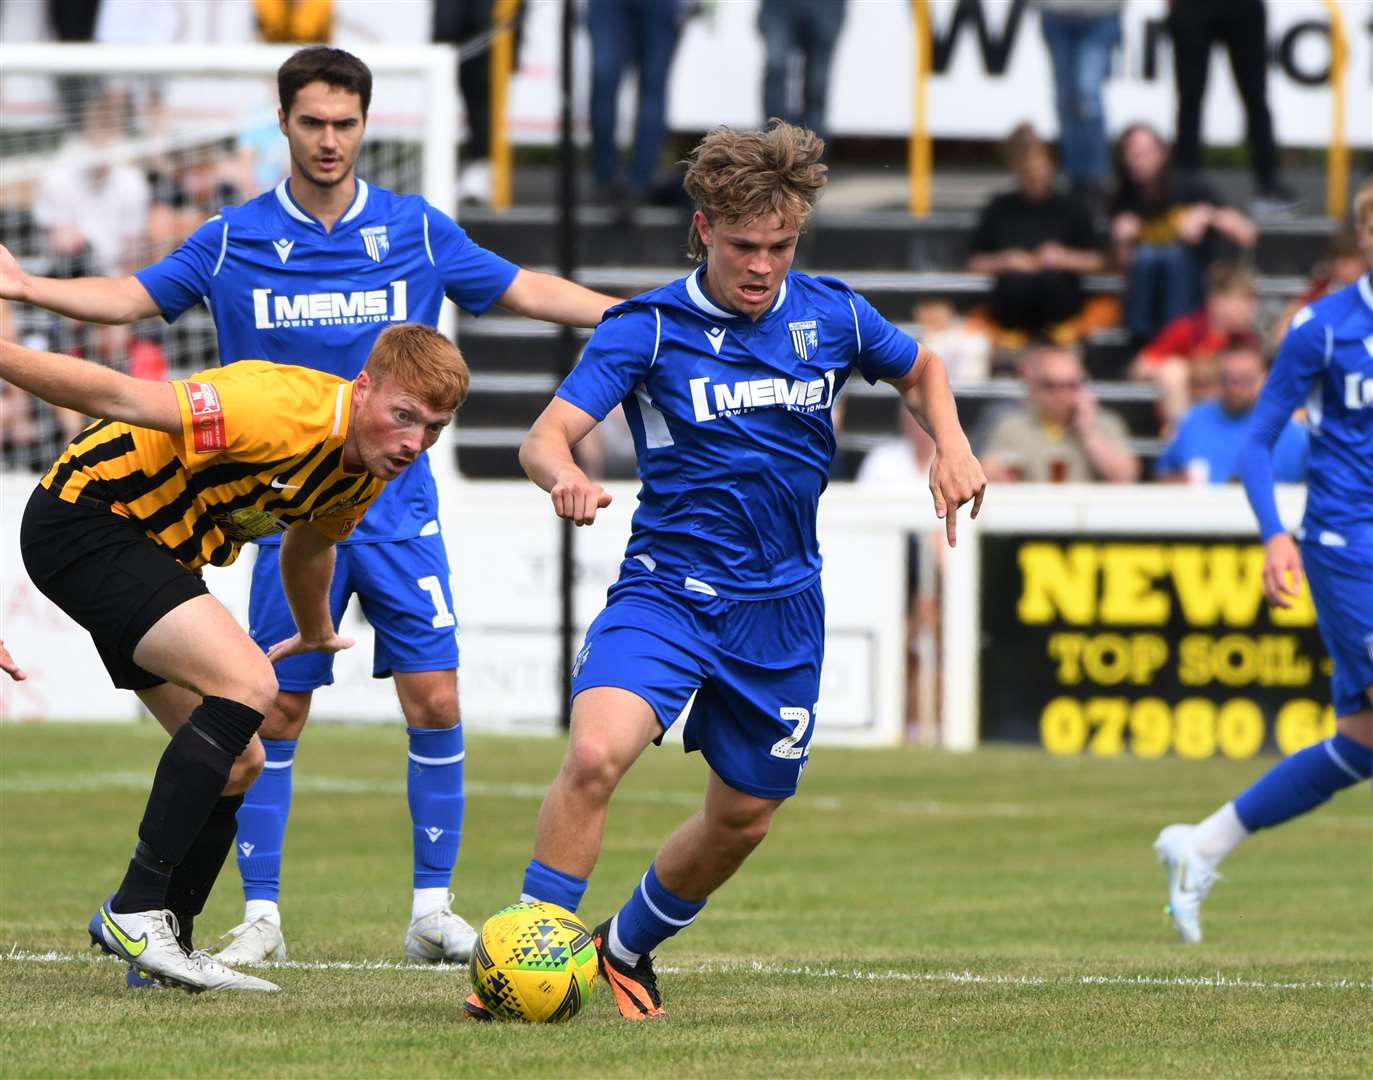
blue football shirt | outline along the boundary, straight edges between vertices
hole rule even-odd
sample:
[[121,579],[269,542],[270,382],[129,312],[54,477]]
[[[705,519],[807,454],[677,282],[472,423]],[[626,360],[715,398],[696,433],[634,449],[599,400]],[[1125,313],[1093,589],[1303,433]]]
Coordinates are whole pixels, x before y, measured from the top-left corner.
[[[352,380],[361,370],[376,337],[388,324],[410,322],[437,325],[444,294],[470,313],[481,314],[505,292],[519,267],[473,243],[458,225],[419,196],[401,196],[359,180],[354,203],[329,232],[291,199],[287,181],[241,206],[224,208],[163,260],[135,273],[169,322],[204,299],[214,318],[222,364],[245,359],[262,359],[310,367]],[[388,485],[347,542],[375,542],[415,537],[437,517],[437,494],[427,458],[422,458]]]
[[820,573],[821,559],[816,534],[816,513],[836,447],[831,408],[854,368],[870,382],[904,376],[914,364],[919,346],[878,314],[866,300],[835,279],[789,273],[771,309],[756,321],[718,307],[701,288],[703,267],[691,275],[612,308],[595,331],[578,364],[556,393],[599,420],[622,402],[633,434],[642,486],[626,556],[659,575],[670,587],[736,599],[758,599],[790,595],[810,585]]
[[[1156,471],[1161,474],[1188,470],[1200,463],[1206,470],[1206,480],[1211,483],[1228,483],[1238,479],[1240,457],[1252,409],[1238,414],[1227,412],[1218,401],[1206,401],[1195,406],[1182,418],[1176,434],[1157,461]],[[1307,439],[1305,431],[1298,423],[1288,421],[1273,450],[1273,470],[1276,481],[1283,483],[1300,483],[1305,480],[1307,461]]]
[[1307,485],[1308,491],[1302,530],[1304,538],[1338,547],[1356,546],[1373,551],[1373,287],[1367,274],[1353,284],[1298,311],[1279,350],[1253,416],[1241,466],[1245,488],[1256,513],[1264,541],[1282,530],[1272,490],[1271,450],[1293,410],[1305,403],[1310,442]]

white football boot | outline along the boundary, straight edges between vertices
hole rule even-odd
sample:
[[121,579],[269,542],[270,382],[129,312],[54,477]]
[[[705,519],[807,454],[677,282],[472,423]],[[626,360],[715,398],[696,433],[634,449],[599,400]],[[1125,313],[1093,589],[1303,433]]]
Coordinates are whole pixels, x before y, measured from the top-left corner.
[[463,919],[449,910],[453,895],[449,893],[449,903],[442,908],[413,920],[405,935],[405,956],[411,961],[429,963],[465,963],[469,961],[476,941],[477,931]]
[[287,955],[286,944],[280,927],[266,918],[258,919],[240,924],[220,937],[231,937],[232,942],[214,954],[214,958],[223,964],[234,965],[252,965],[285,960]]
[[242,991],[278,991],[278,987],[272,983],[236,972],[201,952],[188,954],[177,939],[178,925],[174,914],[166,909],[132,913],[112,913],[106,900],[91,919],[88,929],[93,943],[104,951],[124,960],[158,983],[192,992],[231,990]]
[[1166,869],[1169,886],[1169,901],[1166,909],[1181,940],[1190,944],[1201,943],[1202,937],[1199,916],[1201,904],[1219,877],[1214,864],[1199,858],[1195,853],[1191,841],[1195,825],[1175,824],[1166,827],[1160,832],[1153,846],[1159,860]]

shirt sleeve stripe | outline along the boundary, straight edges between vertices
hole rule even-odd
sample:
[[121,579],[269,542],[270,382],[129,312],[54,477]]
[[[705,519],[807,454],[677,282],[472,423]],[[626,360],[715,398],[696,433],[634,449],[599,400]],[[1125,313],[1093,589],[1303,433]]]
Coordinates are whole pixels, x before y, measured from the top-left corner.
[[854,319],[857,342],[857,351],[862,353],[862,342],[861,331],[855,305],[851,297],[848,300]]
[[228,222],[225,221],[222,228],[221,247],[218,259],[212,272],[212,277],[218,274],[224,262],[227,251],[228,227]]

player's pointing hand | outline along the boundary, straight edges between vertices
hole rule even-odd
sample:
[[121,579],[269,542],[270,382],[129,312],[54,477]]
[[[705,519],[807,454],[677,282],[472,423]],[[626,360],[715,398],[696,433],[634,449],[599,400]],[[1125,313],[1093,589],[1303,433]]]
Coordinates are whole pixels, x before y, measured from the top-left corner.
[[597,511],[606,507],[611,503],[612,497],[598,484],[588,478],[579,469],[576,473],[561,477],[549,491],[555,512],[561,518],[567,519],[580,526],[594,523]]
[[967,502],[972,501],[971,517],[976,518],[980,511],[987,482],[981,466],[966,442],[947,454],[943,449],[937,449],[931,468],[929,484],[935,507],[936,516],[945,520],[948,544],[951,548],[956,546],[956,510]]

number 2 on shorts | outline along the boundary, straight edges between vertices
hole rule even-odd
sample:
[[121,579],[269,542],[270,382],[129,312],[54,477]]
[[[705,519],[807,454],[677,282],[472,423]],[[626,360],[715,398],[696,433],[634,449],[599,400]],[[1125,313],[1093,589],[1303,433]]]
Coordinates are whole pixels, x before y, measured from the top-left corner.
[[795,745],[805,736],[811,721],[811,712],[804,707],[779,707],[779,716],[783,721],[794,722],[795,726],[789,735],[777,741],[771,749],[771,755],[788,760],[794,760],[803,757],[808,753],[808,749]]

